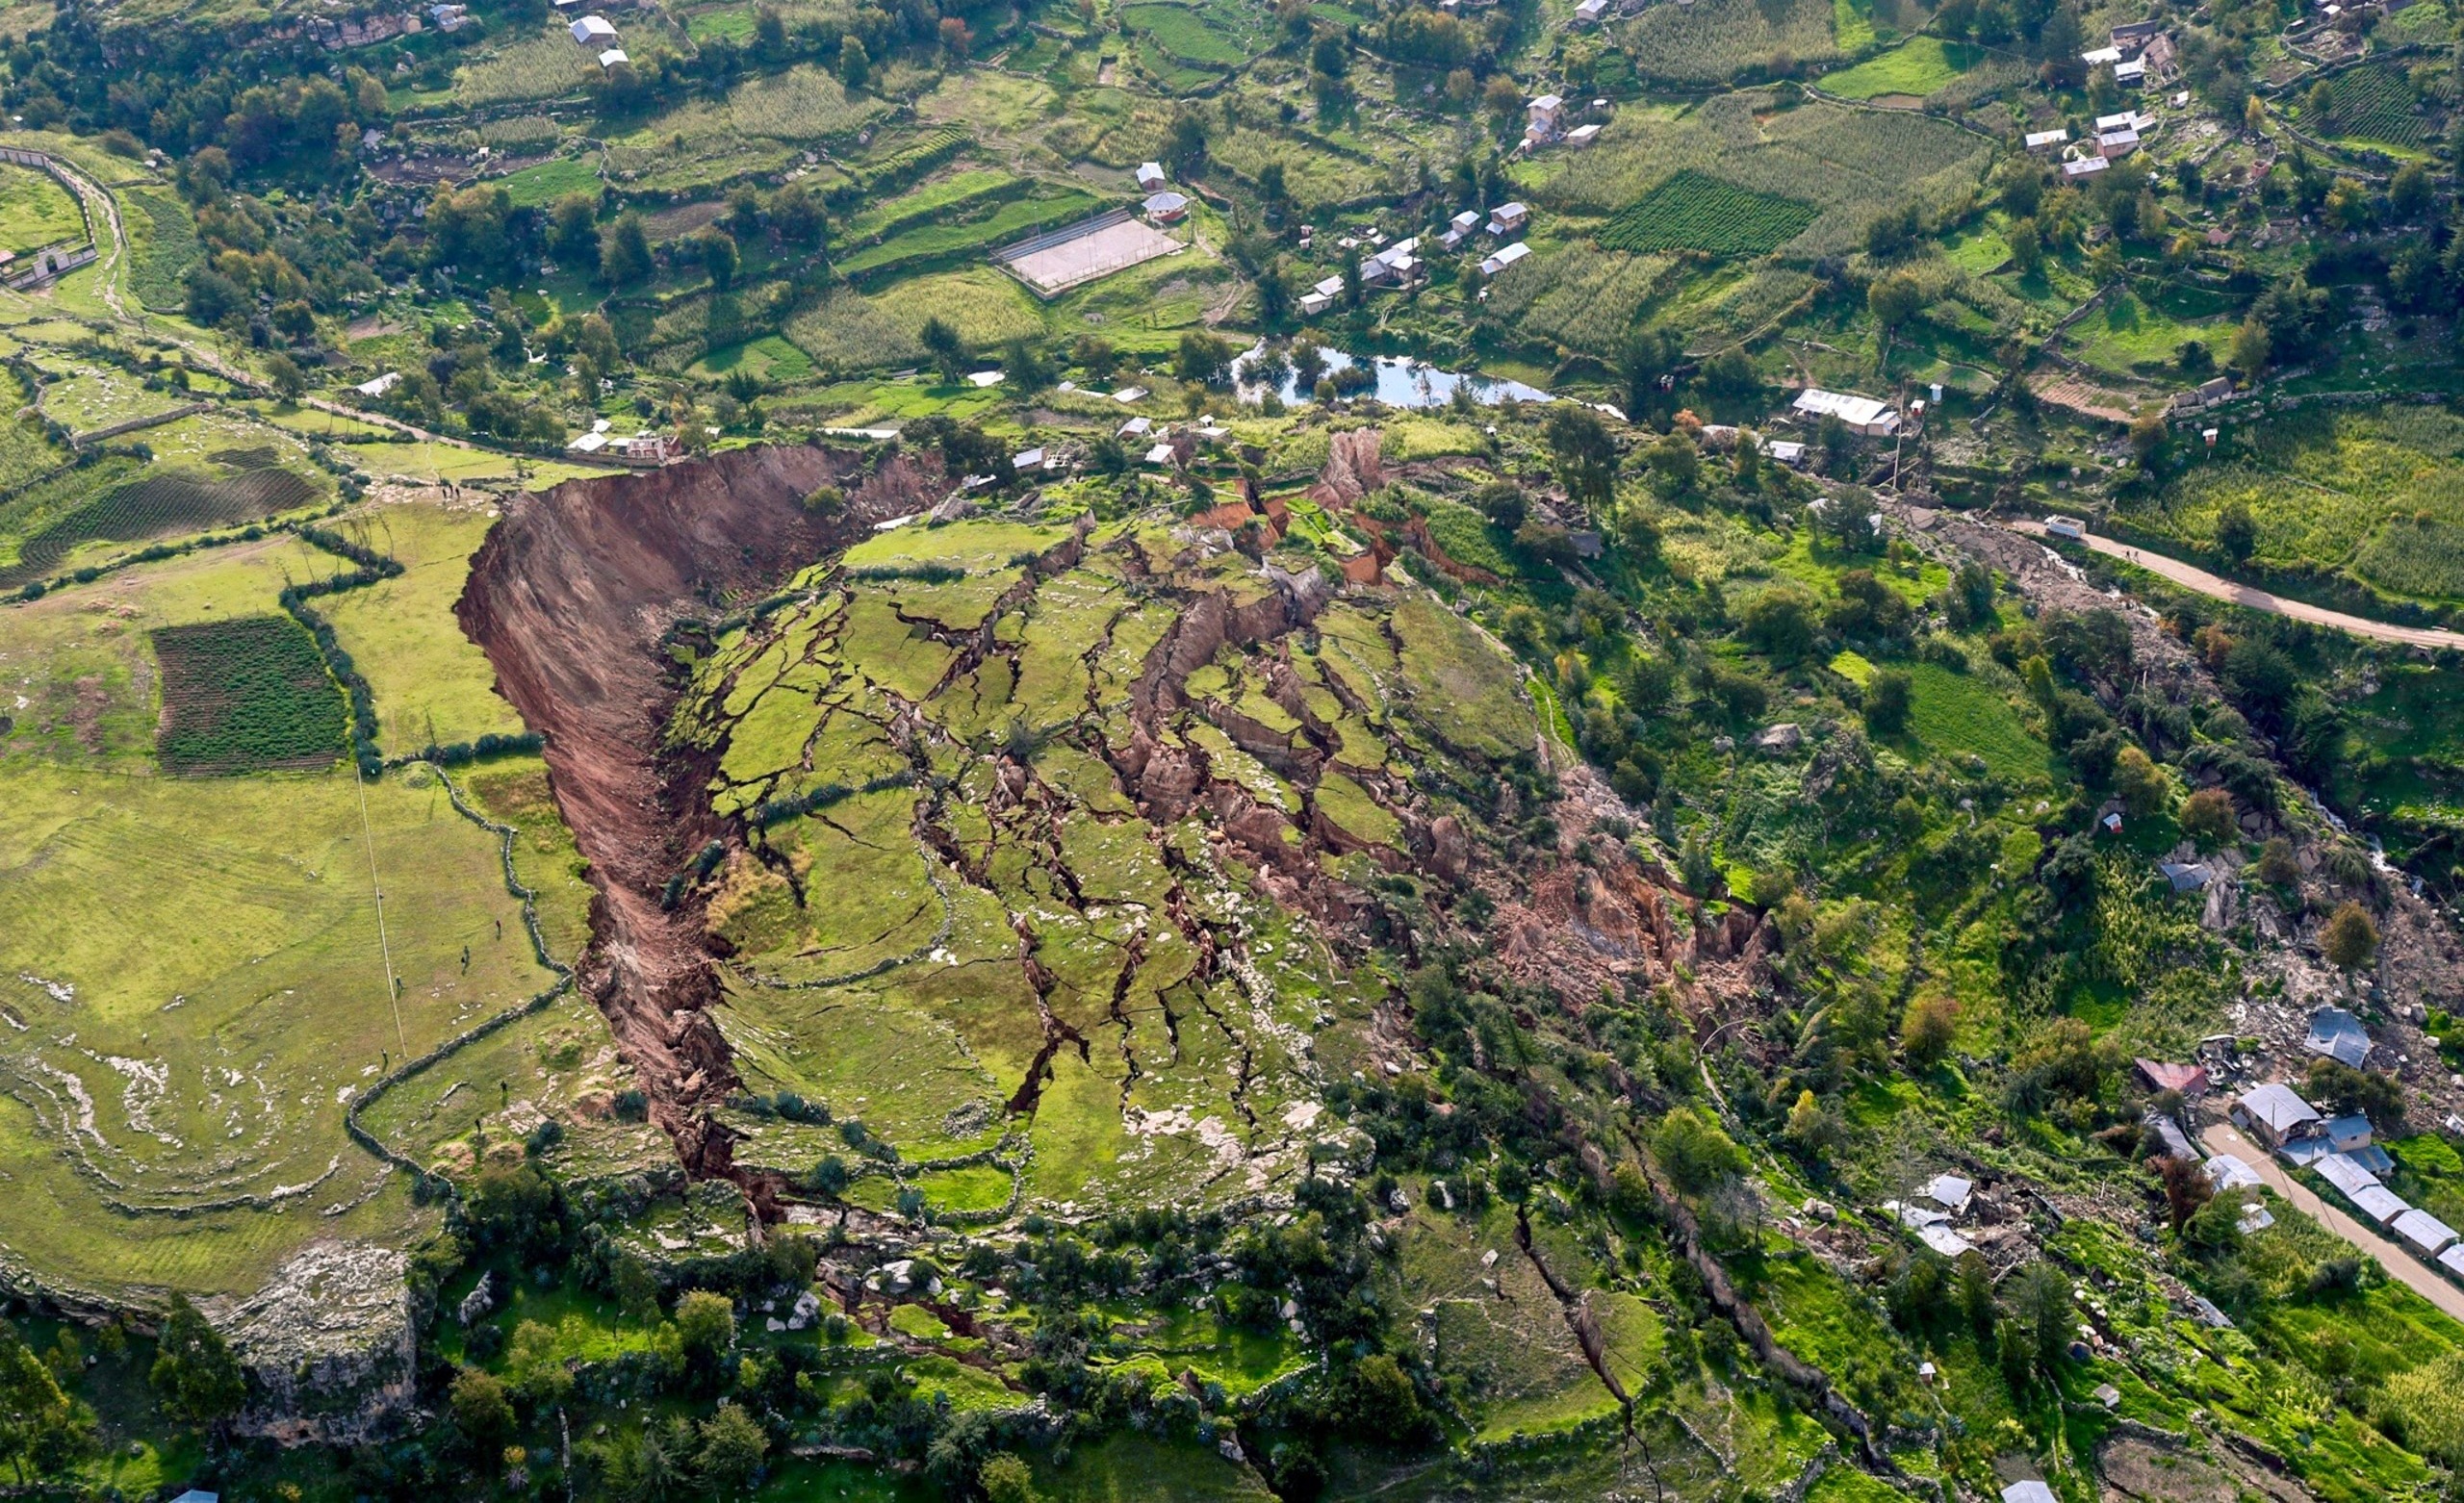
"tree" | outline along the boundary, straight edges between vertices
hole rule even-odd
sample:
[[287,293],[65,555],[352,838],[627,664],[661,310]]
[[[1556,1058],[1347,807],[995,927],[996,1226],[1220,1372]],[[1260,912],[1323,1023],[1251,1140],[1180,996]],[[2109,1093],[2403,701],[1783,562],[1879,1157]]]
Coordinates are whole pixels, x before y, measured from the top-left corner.
[[602,235],[600,260],[601,277],[608,287],[622,290],[638,284],[651,274],[653,260],[645,225],[638,214],[628,212],[617,218]]
[[1553,403],[1543,435],[1574,498],[1594,504],[1605,504],[1612,495],[1617,457],[1614,440],[1596,415],[1575,402]]
[[2290,840],[2278,835],[2267,841],[2262,850],[2258,864],[2258,876],[2263,882],[2279,887],[2288,887],[2297,882],[2300,876],[2300,868]]
[[917,340],[942,377],[945,384],[956,384],[967,364],[968,352],[965,343],[955,326],[936,314],[928,318],[918,331]]
[[1700,454],[1693,442],[1679,432],[1672,432],[1652,446],[1647,455],[1647,463],[1662,495],[1673,497],[1689,494],[1699,482],[1701,470]]
[[55,1473],[91,1449],[91,1419],[61,1388],[53,1372],[22,1339],[13,1325],[0,1319],[0,1458],[7,1461],[19,1486],[33,1477]]
[[2115,777],[2116,788],[2127,812],[2134,818],[2145,818],[2162,812],[2169,802],[2171,786],[2169,776],[2138,746],[2122,748],[2117,760]]
[[2233,795],[2222,787],[2203,789],[2194,794],[2185,802],[2179,819],[2181,829],[2203,851],[2213,851],[2234,840],[2238,834],[2238,819]]
[[149,1380],[165,1409],[173,1418],[197,1425],[218,1425],[238,1413],[246,1395],[244,1370],[225,1341],[183,1295],[174,1294],[164,1322]]
[[1810,1089],[1801,1089],[1798,1098],[1789,1110],[1784,1128],[1784,1134],[1791,1147],[1810,1160],[1818,1161],[1838,1146],[1842,1134],[1838,1120],[1823,1108],[1819,1100]]
[[1673,331],[1659,324],[1634,331],[1620,351],[1619,366],[1626,414],[1636,422],[1664,404],[1661,383],[1682,358],[1682,342]]
[[1164,160],[1176,176],[1185,176],[1206,161],[1209,148],[1208,131],[1204,118],[1194,110],[1185,109],[1176,115],[1169,129],[1164,150]]
[[2214,1183],[2200,1161],[2166,1156],[2158,1159],[2155,1165],[2167,1204],[2169,1223],[2173,1231],[2179,1235],[2194,1214],[2215,1195]]
[[2247,505],[2238,499],[2226,504],[2220,514],[2215,530],[2216,544],[2220,554],[2235,568],[2246,566],[2255,551],[2257,540],[2256,522]]
[[723,291],[731,287],[740,267],[739,247],[735,239],[717,227],[712,226],[704,230],[698,238],[699,258],[714,288]]
[[937,28],[938,38],[943,51],[950,59],[962,63],[967,59],[971,48],[972,35],[962,19],[953,16],[942,18]]
[[1931,1068],[1947,1057],[1955,1036],[1959,1011],[1958,1003],[1946,994],[1927,991],[1912,999],[1902,1018],[1900,1030],[1902,1049],[1912,1068]]
[[2397,219],[2408,221],[2421,218],[2432,203],[2431,184],[2426,169],[2418,162],[2406,164],[2396,171],[2389,185],[2389,206]]
[[1672,1185],[1684,1195],[1701,1195],[1744,1173],[1748,1163],[1741,1148],[1720,1128],[1690,1108],[1679,1107],[1666,1113],[1651,1138],[1652,1155]]
[[846,34],[841,39],[837,73],[843,85],[850,89],[861,88],[868,80],[871,68],[871,60],[862,39],[853,34]]
[[977,1482],[988,1503],[1039,1503],[1040,1495],[1034,1487],[1032,1471],[1024,1461],[1014,1453],[1000,1452],[988,1459],[978,1472]]
[[269,379],[279,396],[286,402],[295,402],[304,392],[306,384],[304,375],[297,364],[286,354],[277,352],[267,359],[266,368]]
[[503,1385],[494,1376],[478,1368],[466,1367],[457,1372],[449,1389],[449,1406],[457,1429],[475,1453],[483,1457],[496,1455],[502,1443],[514,1434],[517,1419]]
[[1097,382],[1109,381],[1118,367],[1117,350],[1109,341],[1094,335],[1081,335],[1071,348],[1071,359],[1087,375],[1090,380]]
[[705,1290],[691,1290],[680,1296],[674,1316],[679,1337],[689,1361],[713,1363],[732,1347],[735,1339],[735,1320],[732,1302],[725,1295]]
[[2322,951],[2330,963],[2348,972],[2363,969],[2373,962],[2380,938],[2378,928],[2370,912],[2358,902],[2348,900],[2336,908],[2321,930]]
[[2254,314],[2238,327],[2232,342],[2229,359],[2231,365],[2247,378],[2254,380],[2267,369],[2272,352],[2272,334],[2267,324]]
[[1912,277],[1903,272],[1892,272],[1876,280],[1868,290],[1868,309],[1886,333],[1894,332],[1924,306],[1925,299],[1921,289]]
[[1229,378],[1232,363],[1239,351],[1228,340],[1202,330],[1190,330],[1181,337],[1176,350],[1175,372],[1183,381],[1201,386],[1219,386]]
[[2029,1366],[2038,1374],[2050,1376],[2065,1359],[2075,1332],[2070,1280],[2047,1263],[2037,1261],[2009,1280],[2008,1315],[2020,1334]]
[[742,1492],[764,1460],[769,1438],[744,1408],[730,1400],[720,1403],[711,1416],[701,1423],[699,1466],[705,1480],[722,1496]]
[[587,195],[578,193],[563,195],[552,208],[547,249],[565,269],[588,275],[597,273],[600,266],[601,248],[596,207]]
[[1502,136],[1524,115],[1523,92],[1512,78],[1502,72],[1490,79],[1481,96],[1482,105]]
[[1740,613],[1738,636],[1749,645],[1783,666],[1796,663],[1811,650],[1816,634],[1815,601],[1804,588],[1791,582],[1773,586],[1757,595]]
[[1883,669],[1875,671],[1865,687],[1862,713],[1867,727],[1875,735],[1886,738],[1899,734],[1907,728],[1912,706],[1912,676],[1903,670]]

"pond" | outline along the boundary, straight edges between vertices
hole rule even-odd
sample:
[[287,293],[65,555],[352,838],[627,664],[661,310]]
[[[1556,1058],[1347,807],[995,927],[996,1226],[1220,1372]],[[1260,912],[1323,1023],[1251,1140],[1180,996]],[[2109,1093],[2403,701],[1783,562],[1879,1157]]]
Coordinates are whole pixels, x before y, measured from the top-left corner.
[[[1468,388],[1474,400],[1491,405],[1508,402],[1547,402],[1554,399],[1547,393],[1519,381],[1445,370],[1408,356],[1380,357],[1365,362],[1374,385],[1345,394],[1370,397],[1387,405],[1404,408],[1427,408],[1448,405],[1458,386]],[[1242,401],[1262,402],[1270,384],[1259,378],[1259,369],[1268,355],[1263,342],[1239,357],[1235,364],[1236,383]],[[1314,400],[1312,394],[1300,390],[1287,352],[1282,352],[1280,375],[1271,387],[1286,404]],[[1327,376],[1365,364],[1361,360],[1334,347],[1319,346]]]

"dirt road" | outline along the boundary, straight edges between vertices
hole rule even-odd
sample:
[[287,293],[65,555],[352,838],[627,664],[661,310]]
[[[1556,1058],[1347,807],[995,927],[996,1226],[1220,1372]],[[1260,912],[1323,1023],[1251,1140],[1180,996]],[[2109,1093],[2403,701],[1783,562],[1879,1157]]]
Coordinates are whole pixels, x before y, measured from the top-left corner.
[[[2232,581],[2161,554],[2092,534],[2083,540],[2088,548],[2144,569],[2184,587],[2237,605],[2379,640],[2410,646],[2438,649],[2464,649],[2464,633],[2442,628],[2404,626],[2323,608]],[[2034,537],[2045,537],[2043,524],[2029,520],[2004,523],[2012,530]]]
[[2229,1124],[2220,1123],[2208,1127],[2201,1135],[2204,1145],[2211,1154],[2231,1154],[2254,1167],[2269,1188],[2363,1253],[2376,1260],[2391,1276],[2402,1282],[2452,1317],[2464,1322],[2464,1289],[2360,1219],[2328,1204],[2286,1174],[2280,1164]]

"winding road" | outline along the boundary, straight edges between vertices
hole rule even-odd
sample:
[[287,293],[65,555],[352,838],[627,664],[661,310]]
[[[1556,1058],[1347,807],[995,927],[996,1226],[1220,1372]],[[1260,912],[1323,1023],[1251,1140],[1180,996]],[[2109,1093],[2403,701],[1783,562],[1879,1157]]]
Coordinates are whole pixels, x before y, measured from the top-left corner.
[[[2360,617],[2292,599],[2220,576],[2174,559],[2092,533],[2079,542],[2094,551],[2122,560],[2194,591],[2235,605],[2387,642],[2428,649],[2464,649],[2464,632],[2441,628],[2408,626]],[[2041,522],[2015,521],[2003,523],[2009,529],[2040,540],[2048,535]]]

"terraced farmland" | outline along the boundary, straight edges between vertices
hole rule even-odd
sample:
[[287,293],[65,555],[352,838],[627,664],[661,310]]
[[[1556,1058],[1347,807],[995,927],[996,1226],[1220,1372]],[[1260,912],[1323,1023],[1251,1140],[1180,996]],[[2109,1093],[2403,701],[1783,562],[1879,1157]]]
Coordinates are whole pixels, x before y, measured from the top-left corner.
[[2404,72],[2395,65],[2372,64],[2339,72],[2323,83],[2331,100],[2324,115],[2310,119],[2305,106],[2304,124],[2316,134],[2335,139],[2375,142],[2409,151],[2427,150],[2445,135],[2443,115],[2424,105]]
[[1637,252],[1687,249],[1721,255],[1760,255],[1776,250],[1809,227],[1821,213],[1815,205],[1774,193],[1762,192],[1688,169],[1681,171],[1611,219],[1599,238],[1609,248]]

